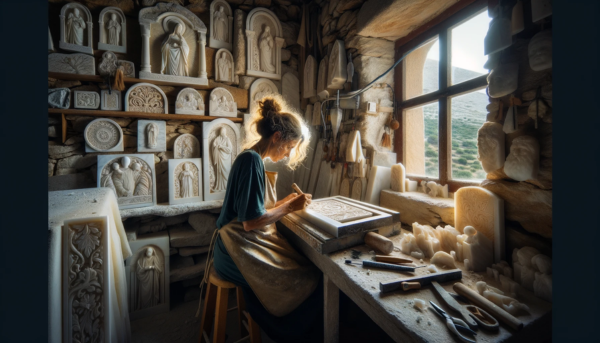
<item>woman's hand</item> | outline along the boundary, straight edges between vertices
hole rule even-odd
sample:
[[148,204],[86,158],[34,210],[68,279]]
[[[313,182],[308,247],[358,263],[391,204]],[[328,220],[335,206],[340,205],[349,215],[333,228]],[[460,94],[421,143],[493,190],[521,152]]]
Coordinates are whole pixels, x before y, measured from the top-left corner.
[[289,203],[288,208],[289,212],[294,212],[296,211],[305,209],[312,201],[312,196],[309,194],[302,194],[300,195],[296,195]]

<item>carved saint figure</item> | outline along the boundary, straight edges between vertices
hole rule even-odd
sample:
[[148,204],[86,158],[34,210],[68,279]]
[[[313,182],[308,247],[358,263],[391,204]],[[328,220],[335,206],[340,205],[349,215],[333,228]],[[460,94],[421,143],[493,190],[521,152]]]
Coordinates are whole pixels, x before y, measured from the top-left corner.
[[218,11],[215,12],[213,20],[214,24],[214,39],[226,42],[228,41],[228,20],[227,15],[224,11],[224,7],[220,5]]
[[119,39],[121,30],[121,26],[117,20],[117,16],[115,13],[111,13],[111,18],[108,22],[107,26],[108,34],[108,44],[115,45],[119,45]]
[[156,253],[153,248],[150,247],[146,249],[144,256],[138,259],[136,268],[137,284],[136,305],[135,309],[139,310],[152,307],[158,305],[160,301],[160,285],[161,275],[163,271],[162,260]]
[[230,76],[231,72],[232,65],[231,61],[227,58],[227,54],[226,52],[222,52],[217,64],[219,69],[219,76],[221,81],[233,81]]
[[270,32],[270,27],[265,25],[264,31],[260,36],[258,41],[259,45],[260,57],[260,65],[261,71],[269,73],[275,73],[276,69],[274,65],[273,50],[274,52],[274,41],[273,37]]
[[84,33],[86,26],[84,19],[81,17],[79,9],[75,8],[73,12],[68,15],[65,31],[66,38],[66,42],[72,44],[83,45]]
[[213,140],[212,149],[212,154],[215,177],[215,183],[213,191],[218,192],[226,190],[227,182],[231,165],[231,155],[233,150],[231,141],[229,139],[226,135],[226,130],[224,126],[219,130],[219,135]]
[[180,173],[178,178],[180,185],[180,194],[181,198],[186,198],[194,196],[193,183],[193,173],[189,169],[188,164],[184,164],[182,168],[183,168],[182,172]]
[[164,74],[180,76],[188,76],[188,61],[189,47],[183,35],[184,28],[182,24],[177,24],[173,33],[169,35],[162,45],[162,55],[161,74]]
[[159,132],[158,126],[154,123],[149,123],[146,127],[146,147],[149,148],[154,148],[157,146],[157,142],[158,130]]
[[152,188],[152,181],[149,173],[144,170],[139,163],[134,163],[132,167],[133,167],[133,175],[135,183],[134,196],[146,195],[150,195]]
[[191,93],[187,93],[189,94],[186,94],[182,102],[182,105],[183,109],[194,110],[198,110],[198,102],[196,98]]

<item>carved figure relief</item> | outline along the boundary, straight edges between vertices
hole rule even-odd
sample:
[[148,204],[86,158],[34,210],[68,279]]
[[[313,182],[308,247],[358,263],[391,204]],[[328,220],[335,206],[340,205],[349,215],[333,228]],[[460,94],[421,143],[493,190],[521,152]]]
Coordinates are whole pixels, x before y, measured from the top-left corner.
[[166,121],[144,120],[139,119],[138,122],[137,133],[138,131],[138,142],[137,146],[138,152],[159,152],[166,151]]
[[168,113],[167,109],[168,105],[166,96],[161,89],[154,85],[146,83],[138,83],[127,90],[125,97],[125,111],[143,112],[152,113]]
[[62,7],[60,16],[61,24],[61,37],[59,47],[64,50],[93,54],[92,39],[92,29],[93,27],[91,14],[88,8],[81,4],[75,2],[66,4]]
[[275,59],[273,55],[274,51],[274,42],[273,37],[270,32],[270,26],[264,26],[258,42],[259,47],[260,69],[261,71],[269,73],[275,73],[275,67],[273,63]]
[[122,53],[126,53],[126,20],[124,14],[120,8],[114,7],[106,7],[100,12],[99,19],[99,29],[100,31],[98,47],[99,50],[107,50]]
[[212,141],[211,152],[211,158],[213,169],[214,183],[211,183],[211,192],[220,192],[226,190],[227,183],[230,169],[232,164],[232,160],[231,156],[233,151],[233,147],[231,141],[227,136],[226,129],[225,127],[221,127],[218,131],[218,136]]
[[146,125],[145,133],[146,135],[146,147],[150,149],[155,147],[157,146],[158,126],[154,123],[150,123]]
[[328,62],[327,80],[326,87],[329,89],[342,89],[348,77],[347,72],[347,64],[345,52],[344,44],[343,40],[336,40],[333,46]]
[[250,95],[249,99],[250,103],[249,105],[251,114],[255,114],[255,111],[259,109],[258,104],[263,98],[269,95],[274,94],[279,94],[277,87],[273,82],[267,79],[262,78],[254,81],[250,88]]
[[210,116],[214,116],[237,117],[237,105],[232,96],[230,92],[226,88],[218,87],[213,89],[210,95],[209,106]]
[[177,187],[175,193],[177,198],[186,198],[196,196],[198,196],[197,187],[198,182],[197,175],[198,169],[192,164],[182,164],[181,172],[177,173],[177,169],[176,172],[178,181],[177,185],[180,186],[177,193]]
[[205,108],[204,101],[202,97],[199,92],[192,88],[183,88],[178,94],[177,99],[175,105],[175,113],[180,114],[185,114],[204,115]]
[[50,72],[65,73],[87,75],[96,75],[94,57],[86,54],[72,54],[52,53],[48,55],[48,71]]
[[505,135],[501,124],[492,122],[485,122],[478,131],[477,141],[478,153],[478,159],[481,163],[482,167],[486,173],[490,173],[499,169],[504,165],[505,157]]
[[117,90],[112,90],[109,94],[109,90],[101,90],[101,110],[106,110],[121,111],[121,92]]
[[169,160],[169,205],[202,201],[201,182],[202,173],[201,168],[201,158],[194,158],[192,159],[173,159]]
[[130,278],[135,281],[134,286],[136,290],[134,301],[134,310],[140,310],[153,307],[159,305],[164,298],[164,279],[163,275],[164,271],[164,258],[161,251],[151,246],[143,248],[139,255],[133,271],[134,277]]
[[233,53],[235,69],[235,75],[243,75],[246,70],[246,51],[245,28],[245,13],[239,9],[235,9],[235,22],[234,26],[235,34],[233,41]]
[[163,43],[161,51],[162,53],[162,61],[160,73],[165,74],[179,76],[188,76],[188,63],[189,47],[183,35],[185,31],[185,26],[182,24],[177,24],[172,34],[169,35]]
[[317,90],[317,94],[321,101],[329,96],[327,89],[327,87],[328,64],[329,64],[327,55],[321,61],[319,65],[318,73]]
[[271,11],[264,8],[256,8],[248,14],[246,21],[246,36],[248,43],[248,50],[247,54],[248,62],[248,69],[246,74],[249,76],[264,77],[272,79],[281,79],[281,48],[285,41],[282,37],[282,29],[278,18]]
[[216,49],[223,48],[230,50],[232,49],[232,33],[233,13],[229,4],[223,0],[214,0],[210,6],[210,33],[209,46]]
[[118,67],[117,62],[117,57],[113,52],[109,51],[103,53],[101,62],[98,67],[99,74],[103,76],[108,76],[106,75],[114,76]]
[[89,91],[74,91],[74,108],[89,109],[97,109],[100,105],[100,97],[97,92]]
[[98,157],[98,170],[99,174],[98,181],[98,187],[106,187],[112,189],[116,195],[120,209],[126,208],[146,206],[155,204],[155,190],[154,157],[153,153],[143,155],[102,155]]
[[230,170],[234,160],[240,151],[240,135],[238,127],[230,121],[226,119],[218,119],[208,123],[203,123],[203,135],[204,139],[203,143],[204,151],[204,196],[205,200],[210,200],[221,199],[224,197]]
[[183,158],[196,158],[200,157],[200,145],[198,139],[194,136],[190,134],[183,134],[177,138],[174,144],[174,158],[178,159]]
[[115,122],[109,119],[100,118],[95,120],[94,120],[87,125],[84,131],[84,137],[86,144],[86,152],[99,151],[97,152],[116,151],[123,151],[123,135],[121,127]]
[[233,65],[233,57],[229,51],[225,49],[218,49],[216,56],[217,56],[215,80],[227,83],[230,83],[234,81]]
[[540,149],[538,141],[533,136],[519,136],[512,141],[509,155],[508,155],[504,164],[504,171],[509,178],[518,181],[523,181],[537,178],[539,167],[539,153]]
[[135,67],[133,62],[129,61],[122,60],[118,60],[117,63],[118,67],[122,69],[124,77],[135,78]]
[[310,54],[306,60],[304,70],[304,81],[303,98],[309,98],[316,95],[316,74],[315,67],[316,67],[314,58]]
[[372,212],[367,211],[350,205],[336,200],[325,200],[310,204],[307,208],[338,222],[343,223],[360,219],[372,216]]

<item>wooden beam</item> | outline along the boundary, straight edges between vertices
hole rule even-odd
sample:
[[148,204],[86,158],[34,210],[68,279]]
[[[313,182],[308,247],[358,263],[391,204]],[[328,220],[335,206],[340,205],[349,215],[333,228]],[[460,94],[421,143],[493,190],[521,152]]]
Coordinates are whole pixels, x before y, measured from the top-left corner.
[[[180,87],[188,87],[201,90],[205,90],[214,88],[214,86],[192,85],[184,84],[173,82],[164,81],[156,80],[149,80],[134,78],[124,77],[124,84],[132,84],[144,82],[145,83],[149,83],[155,85],[169,86]],[[104,83],[104,78],[98,75],[83,75],[79,74],[63,73],[49,72],[47,77],[63,80],[75,80],[87,82],[91,82]]]
[[130,118],[151,119],[174,120],[185,120],[201,122],[210,121],[221,118],[225,118],[237,123],[242,123],[244,118],[230,117],[204,116],[198,115],[168,114],[164,114],[140,112],[120,111],[91,110],[69,109],[56,109],[48,108],[48,114],[57,114],[70,115],[102,117],[115,117]]
[[454,85],[448,87],[444,90],[441,86],[440,89],[436,91],[407,100],[401,103],[399,107],[403,110],[415,107],[417,107],[432,103],[443,97],[451,97],[478,90],[479,89],[487,87],[487,74],[485,74],[473,79]]
[[335,343],[339,342],[339,289],[333,282],[328,274],[323,273],[324,301],[324,343]]

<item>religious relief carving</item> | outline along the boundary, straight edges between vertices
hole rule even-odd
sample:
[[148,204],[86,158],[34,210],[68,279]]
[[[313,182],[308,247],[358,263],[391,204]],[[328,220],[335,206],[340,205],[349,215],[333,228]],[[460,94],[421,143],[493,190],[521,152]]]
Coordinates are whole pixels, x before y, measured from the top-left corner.
[[232,33],[233,13],[229,4],[223,0],[214,0],[210,6],[210,31],[209,46],[216,49],[223,48],[228,50],[232,50]]
[[188,57],[190,49],[183,35],[185,31],[185,24],[178,23],[171,34],[166,38],[162,45],[161,53],[162,59],[160,73],[163,74],[179,76],[188,76]]
[[159,152],[166,151],[166,121],[138,120],[138,126],[137,130],[138,134],[138,146],[137,148],[139,152]]
[[168,104],[166,96],[161,89],[154,85],[146,83],[138,83],[129,88],[125,96],[125,111],[143,112],[152,113],[168,113]]
[[226,88],[218,87],[213,89],[210,95],[209,106],[209,112],[211,116],[237,117],[237,104],[234,99],[230,92]]
[[218,192],[225,191],[226,189],[229,172],[232,164],[232,160],[231,156],[233,151],[233,147],[231,141],[227,136],[227,129],[223,126],[218,131],[217,136],[213,139],[211,148],[212,174],[214,181],[211,179],[211,192]]
[[156,205],[155,192],[154,154],[139,154],[137,155],[102,155],[98,156],[98,187],[106,187],[112,189],[117,197],[120,209]]
[[196,158],[194,159],[173,159],[169,160],[169,204],[175,204],[202,201],[201,182],[201,178],[202,174],[201,170],[201,159]]
[[282,37],[282,31],[281,24],[273,12],[264,8],[256,8],[248,14],[246,21],[246,35],[248,43],[247,61],[248,69],[246,74],[250,76],[264,77],[277,80],[281,78],[281,48],[285,41]]
[[89,91],[74,91],[74,108],[87,109],[97,109],[100,105],[100,97],[97,92]]
[[118,67],[117,62],[117,57],[112,51],[108,51],[102,54],[102,59],[98,67],[98,71],[100,75],[105,76],[114,76]]
[[208,123],[203,123],[203,140],[204,158],[203,162],[204,166],[204,200],[210,200],[223,199],[227,185],[230,170],[234,160],[240,151],[240,133],[238,128],[232,121],[225,119],[218,119]]
[[262,78],[254,81],[250,88],[250,95],[249,99],[250,103],[250,113],[253,114],[259,109],[258,103],[265,97],[272,94],[279,94],[277,87],[273,82],[267,79]]
[[304,81],[303,98],[309,98],[316,95],[316,63],[314,58],[310,54],[306,60],[304,70]]
[[154,123],[151,123],[147,124],[145,129],[146,141],[146,147],[150,149],[156,147],[157,145],[158,127],[159,126]]
[[93,27],[91,14],[88,8],[81,4],[75,2],[71,2],[66,4],[62,7],[60,16],[61,26],[61,35],[59,47],[63,50],[93,54],[92,39],[92,29]]
[[101,90],[101,110],[108,110],[119,111],[122,109],[121,102],[121,92],[117,90],[113,90],[109,92],[109,90]]
[[88,75],[96,75],[94,57],[89,55],[77,53],[78,54],[71,54],[53,53],[48,55],[48,71],[51,72],[64,73]]
[[84,131],[84,137],[86,144],[86,152],[98,152],[119,151],[123,151],[123,135],[121,127],[115,122],[109,119],[101,118],[94,120],[87,125]]
[[342,89],[348,77],[347,72],[347,62],[345,53],[344,42],[343,40],[336,40],[333,46],[331,53],[329,57],[328,64],[327,80],[326,87],[329,89]]
[[107,50],[120,53],[127,53],[126,44],[126,19],[122,10],[116,7],[106,7],[100,12],[99,19],[99,29],[100,31],[98,47],[99,50]]
[[307,207],[307,209],[317,212],[331,219],[341,223],[352,221],[372,216],[372,212],[367,211],[336,200],[326,200],[322,201],[316,202]]
[[129,61],[122,60],[118,60],[117,63],[118,67],[122,69],[124,77],[135,78],[135,66],[133,62]]
[[200,144],[197,138],[190,134],[183,134],[175,140],[174,147],[174,159],[189,158],[195,158],[200,157]]
[[233,41],[233,53],[235,69],[235,75],[244,75],[246,70],[246,50],[245,27],[245,13],[239,9],[235,9],[235,26],[234,24],[235,35]]
[[327,80],[329,59],[326,55],[319,64],[318,74],[317,89],[317,94],[320,100],[326,99],[329,95],[327,88]]
[[175,105],[175,113],[180,114],[205,115],[205,108],[204,101],[202,97],[199,92],[192,88],[183,88],[178,94],[177,99]]
[[229,51],[225,49],[218,49],[217,53],[215,81],[218,81],[228,83],[233,83],[234,79],[233,57]]

